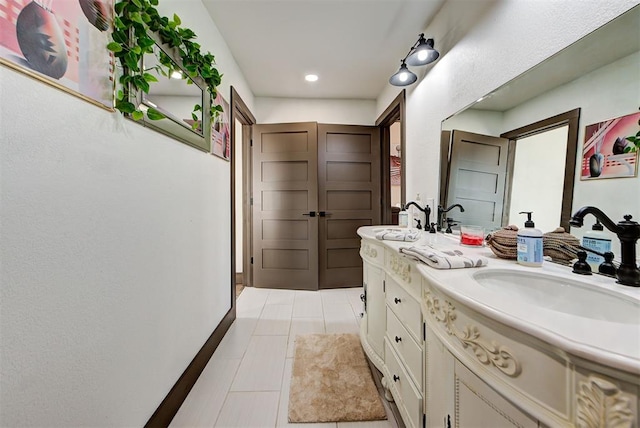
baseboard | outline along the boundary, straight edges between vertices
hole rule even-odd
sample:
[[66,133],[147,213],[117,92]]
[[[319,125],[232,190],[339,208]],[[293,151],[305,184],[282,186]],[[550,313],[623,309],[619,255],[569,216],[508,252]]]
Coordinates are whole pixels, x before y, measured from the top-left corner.
[[244,285],[243,278],[243,273],[241,272],[235,274],[235,284],[240,284]]
[[236,317],[234,305],[227,313],[199,351],[157,409],[145,425],[145,428],[168,427],[177,412],[205,367],[227,331],[230,327]]

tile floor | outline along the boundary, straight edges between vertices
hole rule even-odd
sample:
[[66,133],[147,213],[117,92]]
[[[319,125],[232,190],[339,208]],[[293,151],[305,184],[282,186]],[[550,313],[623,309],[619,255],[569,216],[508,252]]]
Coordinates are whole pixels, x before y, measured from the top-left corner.
[[237,318],[221,342],[215,353],[171,423],[170,427],[214,427],[263,428],[289,427],[312,428],[398,428],[386,401],[382,400],[387,410],[388,420],[372,422],[306,424],[291,424],[287,422],[289,390],[295,335],[309,333],[358,333],[362,304],[360,300],[361,288],[338,289],[313,292],[307,291],[261,289],[246,287],[237,299]]

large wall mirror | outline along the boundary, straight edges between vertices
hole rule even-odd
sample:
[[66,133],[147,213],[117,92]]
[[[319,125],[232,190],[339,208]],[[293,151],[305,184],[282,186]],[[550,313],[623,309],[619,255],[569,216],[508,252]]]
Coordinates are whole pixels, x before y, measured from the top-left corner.
[[489,231],[510,224],[522,225],[525,219],[520,211],[532,211],[536,226],[544,232],[553,230],[560,225],[569,230],[568,221],[573,211],[584,205],[596,205],[618,222],[626,212],[640,218],[640,183],[638,177],[581,182],[579,173],[585,126],[637,111],[640,98],[640,39],[637,35],[640,27],[640,5],[632,9],[457,113],[442,122],[440,204],[445,208],[455,204],[463,205],[464,212],[454,209],[443,215],[459,223],[483,225]]
[[[205,82],[200,76],[190,77],[182,65],[179,55],[172,49],[160,43],[157,37],[152,37],[156,40],[156,44],[153,48],[153,53],[145,53],[142,60],[144,71],[151,74],[159,81],[150,83],[149,93],[139,92],[136,97],[138,104],[145,115],[143,119],[144,125],[178,140],[204,151],[210,151],[210,119],[208,114],[203,114],[202,106],[208,106],[203,110],[207,111],[210,104],[210,95]],[[149,107],[161,112],[165,117],[156,121],[147,114]],[[199,109],[193,108],[199,105]]]

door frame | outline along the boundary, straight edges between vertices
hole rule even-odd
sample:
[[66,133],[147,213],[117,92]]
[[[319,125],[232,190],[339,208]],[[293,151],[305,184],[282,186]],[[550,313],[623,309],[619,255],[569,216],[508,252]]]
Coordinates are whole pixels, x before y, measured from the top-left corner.
[[401,169],[401,204],[406,203],[406,152],[405,148],[406,134],[405,118],[406,112],[406,90],[402,89],[396,97],[376,120],[375,125],[380,129],[380,138],[381,150],[380,154],[381,174],[381,218],[382,224],[391,224],[392,215],[391,210],[391,188],[390,165],[390,128],[393,123],[400,122]]
[[[243,208],[243,222],[241,226],[243,233],[243,285],[252,286],[252,272],[250,260],[251,254],[251,209],[250,205],[251,189],[251,164],[250,149],[252,138],[252,125],[256,123],[255,117],[233,86],[231,86],[231,113],[230,117],[231,147],[231,261],[231,292],[232,308],[235,314],[236,296],[236,226],[235,214],[236,206],[236,175],[235,160],[237,155],[241,154],[243,173],[242,182]],[[242,125],[242,139],[239,146],[236,140],[236,118]]]
[[560,225],[567,231],[571,230],[569,222],[572,214],[572,207],[575,178],[575,171],[577,152],[579,125],[579,121],[581,109],[578,108],[553,116],[501,134],[500,136],[509,140],[507,168],[507,180],[505,186],[505,195],[503,209],[503,223],[510,206],[511,196],[511,181],[513,177],[513,173],[515,154],[518,139],[528,137],[564,126],[568,126],[566,153],[565,157],[566,161],[565,167],[561,210]]

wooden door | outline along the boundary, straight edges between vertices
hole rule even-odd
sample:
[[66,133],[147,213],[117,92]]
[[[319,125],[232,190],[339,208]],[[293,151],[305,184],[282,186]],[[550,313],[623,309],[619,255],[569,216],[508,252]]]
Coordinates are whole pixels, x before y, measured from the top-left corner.
[[380,224],[381,212],[380,153],[379,128],[367,126],[318,124],[318,160],[319,252],[319,270],[320,288],[332,288],[362,286],[362,261],[359,255],[360,239],[356,230],[361,226]]
[[253,286],[258,287],[318,290],[318,219],[315,215],[317,211],[317,123],[296,123],[290,124],[254,125],[252,154],[253,188]]
[[481,225],[489,230],[501,228],[506,183],[508,143],[508,139],[455,130],[452,133],[452,147],[449,173],[447,202],[447,206],[458,203],[464,207],[466,212],[462,213],[456,208],[446,215],[461,223]]

